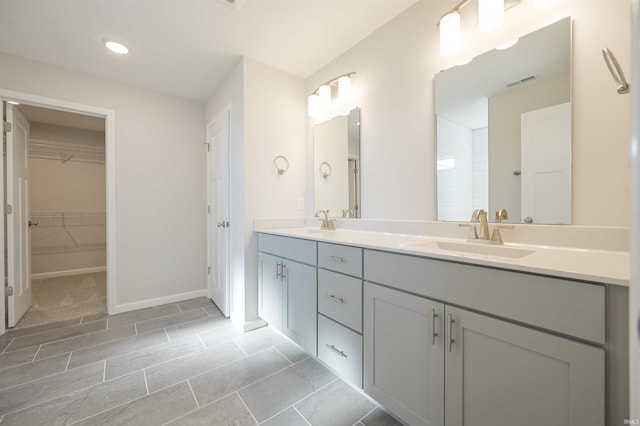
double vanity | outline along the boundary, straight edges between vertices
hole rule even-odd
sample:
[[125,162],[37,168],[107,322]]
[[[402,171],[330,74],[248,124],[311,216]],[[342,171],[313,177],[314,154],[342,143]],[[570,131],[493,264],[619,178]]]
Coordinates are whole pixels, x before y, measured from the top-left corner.
[[361,388],[400,420],[409,425],[587,425],[620,424],[627,414],[627,313],[628,253],[538,246],[472,244],[460,239],[434,238],[413,235],[301,227],[258,231],[259,316],[356,387]]

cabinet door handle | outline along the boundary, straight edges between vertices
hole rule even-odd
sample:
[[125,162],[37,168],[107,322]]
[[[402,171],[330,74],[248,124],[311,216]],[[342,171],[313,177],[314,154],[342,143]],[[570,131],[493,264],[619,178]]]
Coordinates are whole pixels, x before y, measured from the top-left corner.
[[347,358],[347,356],[343,351],[339,350],[333,345],[326,344],[326,347],[338,355],[342,357]]
[[327,298],[335,302],[343,304],[344,303],[344,299],[343,298],[339,298],[333,295],[327,295]]
[[435,322],[437,317],[438,319],[438,315],[435,310],[436,309],[432,309],[431,315],[432,333],[432,345],[435,345],[436,339],[436,337],[440,334],[436,331],[436,327]]
[[447,318],[447,324],[448,344],[448,352],[452,352],[452,346],[455,341],[455,339],[453,339],[452,332],[452,325],[455,321],[452,317],[452,315],[448,313]]
[[276,279],[279,280],[280,280],[282,276],[283,264],[281,261],[277,261],[276,275]]
[[328,259],[331,260],[338,262],[344,262],[344,258],[339,257],[335,256],[328,256]]
[[287,268],[285,263],[283,261],[282,264],[282,268],[281,275],[281,279],[284,280],[287,278]]

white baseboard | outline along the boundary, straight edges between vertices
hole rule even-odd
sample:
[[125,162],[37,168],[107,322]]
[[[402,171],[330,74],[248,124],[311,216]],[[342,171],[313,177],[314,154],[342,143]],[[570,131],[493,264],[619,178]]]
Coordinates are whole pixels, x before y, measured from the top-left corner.
[[58,277],[67,276],[87,274],[91,273],[106,272],[107,270],[106,266],[102,267],[98,267],[77,269],[71,270],[57,271],[41,273],[32,274],[31,277],[32,280],[37,279],[42,279]]
[[250,321],[246,321],[243,326],[244,332],[252,331],[253,330],[264,327],[268,325],[267,322],[260,318]]
[[117,305],[115,307],[115,311],[109,314],[114,314],[126,312],[170,303],[174,303],[200,297],[208,297],[208,293],[207,289],[204,289],[195,291],[182,293],[161,297]]

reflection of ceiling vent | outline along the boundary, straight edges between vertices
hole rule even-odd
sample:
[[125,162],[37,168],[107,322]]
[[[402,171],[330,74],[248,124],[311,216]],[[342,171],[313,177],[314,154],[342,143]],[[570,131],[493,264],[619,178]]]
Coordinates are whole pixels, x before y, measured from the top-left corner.
[[245,0],[219,0],[223,3],[234,8],[234,9],[239,10]]
[[535,74],[522,79],[514,81],[506,85],[508,87],[512,87],[526,82],[532,80],[536,78]]

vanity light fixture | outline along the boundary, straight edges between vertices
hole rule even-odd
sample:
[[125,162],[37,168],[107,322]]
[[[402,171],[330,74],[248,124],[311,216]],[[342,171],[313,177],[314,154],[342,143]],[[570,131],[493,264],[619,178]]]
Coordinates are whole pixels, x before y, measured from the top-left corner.
[[[442,56],[450,56],[458,52],[461,47],[461,17],[460,12],[462,8],[468,4],[472,0],[462,0],[452,9],[440,18],[438,22],[440,37],[440,51]],[[481,32],[486,32],[498,28],[504,22],[504,11],[520,3],[520,0],[478,0],[478,27]]]
[[[355,107],[351,82],[351,78],[356,72],[350,72],[339,76],[319,86],[313,93],[308,96],[308,116],[314,118],[323,116],[327,116],[331,113],[332,109],[336,108],[336,113],[340,115],[348,115],[349,111]],[[337,87],[337,103],[332,102],[333,98],[333,88]]]
[[106,47],[113,52],[119,54],[124,55],[129,53],[129,49],[124,45],[118,42],[108,39],[104,39],[103,42]]

